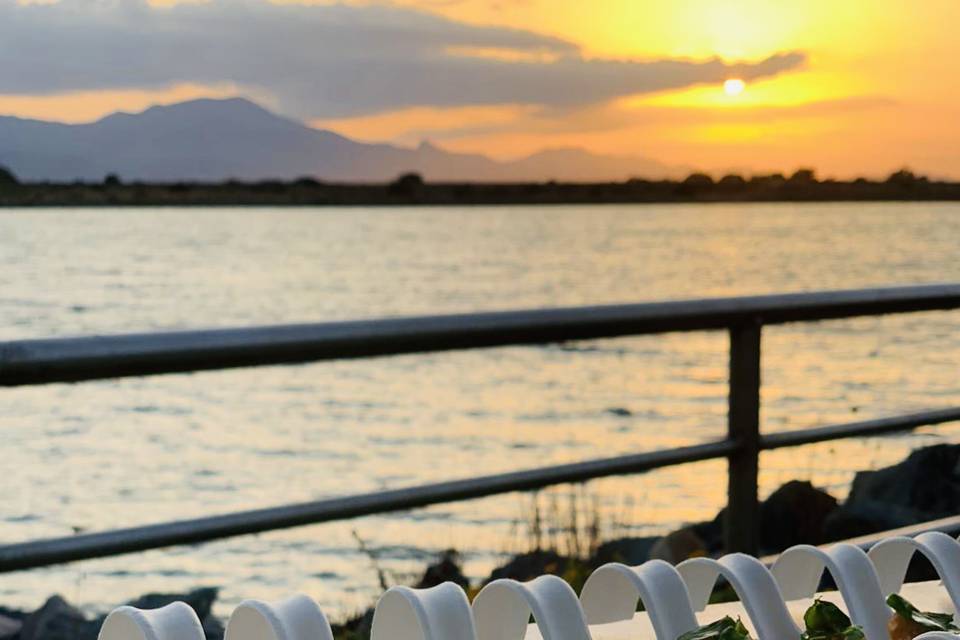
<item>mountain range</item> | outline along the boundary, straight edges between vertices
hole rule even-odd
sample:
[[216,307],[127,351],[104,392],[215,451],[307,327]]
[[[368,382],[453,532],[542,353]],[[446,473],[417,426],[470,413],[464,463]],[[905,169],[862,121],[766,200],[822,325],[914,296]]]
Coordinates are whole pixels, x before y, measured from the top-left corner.
[[91,123],[71,124],[0,116],[0,163],[25,181],[98,181],[112,173],[124,180],[152,182],[293,179],[307,176],[329,181],[380,182],[391,180],[405,172],[417,172],[430,181],[518,182],[529,181],[593,181],[622,180],[637,176],[648,178],[678,177],[686,170],[639,157],[622,157],[599,155],[573,148],[545,150],[519,160],[498,161],[483,155],[448,152],[427,142],[415,147],[360,142],[274,113],[245,98],[203,99],[152,107],[135,114],[118,112]]

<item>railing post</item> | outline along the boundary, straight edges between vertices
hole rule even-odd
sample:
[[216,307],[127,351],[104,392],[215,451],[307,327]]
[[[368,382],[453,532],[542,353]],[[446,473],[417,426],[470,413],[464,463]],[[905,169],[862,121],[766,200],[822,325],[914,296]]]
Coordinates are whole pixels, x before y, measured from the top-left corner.
[[759,550],[760,522],[758,495],[758,479],[760,423],[761,345],[761,324],[759,320],[746,324],[730,327],[729,395],[728,416],[728,437],[739,444],[739,449],[728,458],[728,501],[724,526],[724,539],[726,552],[742,552],[756,555]]

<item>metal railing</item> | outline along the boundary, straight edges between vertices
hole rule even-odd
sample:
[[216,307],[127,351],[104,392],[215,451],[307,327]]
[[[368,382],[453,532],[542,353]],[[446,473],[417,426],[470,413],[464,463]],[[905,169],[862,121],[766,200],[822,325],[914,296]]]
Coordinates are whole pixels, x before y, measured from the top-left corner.
[[761,331],[767,325],[960,308],[960,283],[905,287],[619,305],[197,331],[0,342],[0,388],[216,369],[395,355],[677,332],[728,330],[730,337],[728,433],[726,439],[689,446],[247,511],[214,516],[0,546],[0,573],[75,561],[433,505],[720,458],[728,459],[728,500],[724,536],[727,550],[757,553],[759,539],[758,465],[761,451],[851,437],[881,434],[960,420],[960,407],[768,435],[760,431]]

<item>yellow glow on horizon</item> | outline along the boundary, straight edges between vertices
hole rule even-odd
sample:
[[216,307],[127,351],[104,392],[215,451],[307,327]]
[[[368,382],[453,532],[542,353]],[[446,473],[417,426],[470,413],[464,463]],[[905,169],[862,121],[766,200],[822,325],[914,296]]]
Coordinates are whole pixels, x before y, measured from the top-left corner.
[[373,115],[348,118],[311,120],[309,124],[316,128],[329,129],[358,140],[375,141],[391,140],[407,144],[415,144],[440,132],[457,131],[473,131],[482,133],[484,129],[507,125],[535,112],[535,107],[515,105],[446,108],[432,107],[415,107]]
[[627,107],[700,108],[738,109],[742,110],[769,107],[792,107],[826,101],[847,99],[858,96],[871,95],[869,86],[861,82],[852,82],[842,75],[818,69],[800,71],[769,78],[750,80],[749,89],[732,96],[725,89],[725,85],[700,85],[684,89],[639,95],[623,99],[619,102]]

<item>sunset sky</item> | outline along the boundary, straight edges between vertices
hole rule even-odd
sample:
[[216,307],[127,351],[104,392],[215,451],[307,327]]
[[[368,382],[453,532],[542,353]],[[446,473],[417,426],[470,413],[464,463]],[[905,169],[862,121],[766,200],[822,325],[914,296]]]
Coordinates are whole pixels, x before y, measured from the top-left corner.
[[[960,178],[960,61],[960,1],[934,0],[912,3],[890,0],[808,0],[804,2],[677,0],[401,0],[397,2],[303,3],[270,4],[262,0],[217,0],[201,3],[144,2],[140,0],[63,0],[54,3],[0,0],[0,114],[74,122],[90,121],[108,113],[203,96],[247,96],[276,111],[363,140],[415,144],[426,138],[444,148],[512,158],[546,148],[575,146],[606,154],[646,156],[670,164],[714,171],[787,171],[811,165],[827,176],[882,175],[902,166],[933,175]],[[723,87],[729,79],[742,79],[740,86]]]

